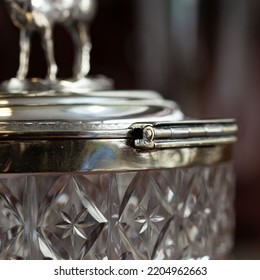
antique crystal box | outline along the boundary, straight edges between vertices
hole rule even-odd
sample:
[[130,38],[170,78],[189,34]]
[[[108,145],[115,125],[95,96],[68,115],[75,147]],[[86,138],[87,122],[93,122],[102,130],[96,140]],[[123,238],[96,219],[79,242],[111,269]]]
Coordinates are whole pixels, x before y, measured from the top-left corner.
[[[232,146],[236,139],[237,126],[234,120],[194,120],[185,116],[176,103],[162,98],[158,93],[147,91],[114,91],[109,80],[103,77],[89,78],[89,56],[91,45],[87,31],[82,22],[90,20],[94,11],[94,0],[71,1],[71,6],[65,8],[62,1],[43,1],[41,6],[35,1],[6,1],[11,17],[15,25],[20,28],[20,64],[16,77],[4,82],[1,86],[0,101],[0,259],[60,259],[64,260],[103,259],[192,259],[225,258],[232,247],[234,222],[233,202],[234,196],[234,174],[232,164]],[[54,22],[61,19],[68,24],[78,21],[73,34],[78,55],[74,67],[74,76],[69,80],[58,80],[56,76],[57,70],[53,50],[52,31]],[[27,78],[31,32],[38,31],[42,37],[48,69],[46,79]]]

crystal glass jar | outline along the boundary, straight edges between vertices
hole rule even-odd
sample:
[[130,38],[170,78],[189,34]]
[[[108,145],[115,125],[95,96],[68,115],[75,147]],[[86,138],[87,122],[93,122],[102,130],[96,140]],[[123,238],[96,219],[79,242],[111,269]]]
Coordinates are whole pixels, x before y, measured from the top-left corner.
[[186,118],[174,102],[162,99],[160,95],[154,92],[118,91],[77,92],[71,93],[52,90],[46,91],[3,95],[0,102],[0,259],[185,259],[224,258],[232,247],[234,219],[233,205],[234,191],[234,174],[231,161],[232,157],[232,145],[236,140],[235,134],[237,129],[234,120],[195,120]]

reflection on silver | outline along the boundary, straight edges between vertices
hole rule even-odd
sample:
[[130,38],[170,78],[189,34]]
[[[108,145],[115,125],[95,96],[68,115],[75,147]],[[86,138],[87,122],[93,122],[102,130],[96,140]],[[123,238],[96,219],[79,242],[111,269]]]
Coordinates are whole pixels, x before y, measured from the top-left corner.
[[77,172],[82,172],[129,171],[167,168],[176,168],[190,166],[210,165],[231,160],[232,156],[232,149],[231,145],[219,145],[206,147],[175,148],[147,150],[137,150],[133,148],[133,140],[129,139],[65,139],[21,140],[17,141],[3,139],[0,144],[0,173],[28,173],[30,174],[52,172],[56,173]]
[[163,99],[154,92],[123,91],[119,92],[99,91],[94,93],[70,95],[53,91],[29,95],[22,95],[10,94],[5,98],[0,110],[4,114],[0,118],[0,171],[10,173],[35,172],[39,173],[50,172],[80,172],[144,170],[154,168],[173,168],[201,164],[213,164],[231,159],[231,145],[236,139],[237,126],[233,120],[192,120],[185,117],[175,102]]
[[4,108],[0,108],[0,117],[11,117],[12,115],[12,109],[8,107],[2,107]]
[[90,69],[89,57],[91,46],[88,30],[88,25],[94,14],[95,10],[95,0],[78,0],[74,1],[70,0],[17,0],[13,1],[9,0],[5,0],[13,22],[20,30],[20,63],[16,78],[21,81],[25,80],[28,70],[30,51],[30,42],[31,34],[35,31],[41,34],[43,45],[45,51],[46,59],[48,67],[47,76],[49,80],[54,81],[56,80],[57,68],[54,55],[53,46],[53,25],[57,22],[66,26],[72,37],[75,43],[76,53],[76,57],[74,67],[74,78],[79,79],[84,78],[88,73]]
[[178,106],[175,102],[163,99],[157,93],[148,91],[103,91],[87,92],[84,94],[72,94],[68,92],[50,90],[43,92],[28,92],[27,94],[19,93],[14,94],[10,92],[6,94],[0,92],[0,108],[10,108],[13,113],[0,120],[0,135],[2,130],[21,132],[25,133],[24,129],[27,125],[30,132],[37,130],[45,131],[47,127],[51,133],[57,131],[61,131],[69,133],[71,129],[85,132],[86,130],[116,128],[128,128],[133,122],[148,121],[179,121],[184,117]]
[[237,140],[235,135],[237,131],[237,126],[234,120],[188,120],[186,121],[181,121],[173,123],[168,123],[170,122],[152,124],[144,123],[135,124],[132,126],[135,130],[138,129],[142,131],[142,138],[136,139],[135,142],[135,148],[150,149],[187,147],[202,146],[217,145],[234,143]]

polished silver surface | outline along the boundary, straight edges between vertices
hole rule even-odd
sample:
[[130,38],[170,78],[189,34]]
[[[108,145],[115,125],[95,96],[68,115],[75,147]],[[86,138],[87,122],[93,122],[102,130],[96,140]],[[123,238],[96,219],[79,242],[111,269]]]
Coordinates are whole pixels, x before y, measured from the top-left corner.
[[[83,91],[79,90],[79,91],[72,92],[70,88],[68,89],[63,88],[63,91],[59,91],[51,88],[44,90],[37,90],[26,92],[20,91],[14,92],[0,91],[0,106],[11,104],[9,105],[40,105],[41,97],[45,98],[42,103],[49,105],[54,104],[52,105],[68,103],[73,104],[75,99],[79,100],[77,104],[84,102],[84,99],[80,98],[88,98],[88,100],[93,100],[93,98],[101,103],[108,102],[107,98],[113,98],[110,100],[118,100],[122,103],[123,100],[138,100],[145,99],[151,100],[158,99],[163,100],[162,96],[158,93],[154,91],[144,90],[106,90],[94,91],[86,89]],[[46,98],[52,98],[48,100]]]
[[150,120],[148,121],[168,121],[172,120],[177,121],[183,119],[183,114],[180,110],[175,102],[162,99],[157,97],[156,93],[144,92],[144,97],[139,96],[143,93],[132,91],[128,92],[119,92],[113,96],[113,92],[99,92],[97,95],[91,94],[85,96],[73,95],[61,97],[55,96],[37,96],[32,97],[28,96],[20,97],[8,98],[8,96],[0,101],[0,124],[3,134],[6,130],[15,133],[44,131],[48,130],[52,133],[63,131],[69,135],[70,131],[87,132],[86,130],[113,128],[127,129],[133,122]]
[[[20,55],[19,68],[15,77],[2,83],[0,89],[9,93],[22,93],[27,94],[37,91],[47,91],[51,89],[62,91],[78,92],[93,91],[113,88],[113,82],[105,77],[89,77],[88,74],[90,70],[90,57],[91,43],[89,33],[89,24],[95,13],[96,7],[96,0],[78,0],[74,1],[62,0],[17,0],[13,1],[9,0],[5,0],[11,18],[15,26],[20,29]],[[73,70],[73,76],[68,80],[60,80],[56,78],[58,69],[55,59],[53,37],[53,28],[56,23],[62,24],[67,29],[71,36],[74,43],[75,55]],[[34,32],[38,32],[41,37],[47,64],[47,75],[46,79],[32,78],[26,78],[28,73],[31,43],[31,37]]]
[[142,150],[133,148],[133,140],[129,139],[68,139],[64,140],[60,139],[48,139],[46,140],[18,140],[8,141],[2,140],[0,143],[0,172],[5,173],[41,173],[52,172],[56,173],[73,172],[88,172],[123,171],[146,170],[150,169],[173,168],[188,166],[210,165],[216,163],[228,161],[232,158],[232,145],[221,145],[205,147],[176,148],[164,149]]
[[79,79],[76,78],[67,80],[62,80],[54,79],[56,80],[34,78],[30,79],[24,79],[12,78],[8,80],[1,83],[0,88],[0,92],[8,95],[13,94],[18,96],[21,95],[27,95],[34,96],[48,94],[53,91],[59,91],[59,93],[63,92],[66,96],[68,93],[83,94],[96,91],[105,90],[111,90],[113,87],[113,82],[109,79],[100,75],[96,77],[83,77]]
[[146,91],[102,91],[83,94],[66,94],[52,90],[46,92],[26,94],[11,94],[0,100],[0,171],[5,173],[18,173],[75,172],[90,171],[94,172],[143,170],[165,168],[173,168],[201,164],[213,164],[231,159],[231,143],[235,142],[236,126],[233,120],[187,120],[175,102],[163,99],[157,93]]
[[136,148],[148,149],[188,147],[198,146],[202,146],[226,144],[230,144],[236,142],[237,139],[235,135],[237,131],[237,126],[234,120],[189,120],[185,121],[181,121],[174,123],[161,123],[149,124],[141,123],[132,125],[134,130],[142,130],[142,139],[136,139],[134,143]]

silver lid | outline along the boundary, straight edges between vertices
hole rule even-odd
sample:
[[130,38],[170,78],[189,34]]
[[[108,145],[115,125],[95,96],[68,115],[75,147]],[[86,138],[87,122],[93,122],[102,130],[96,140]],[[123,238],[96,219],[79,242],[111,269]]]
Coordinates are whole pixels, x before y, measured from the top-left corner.
[[156,168],[171,168],[196,164],[209,164],[230,159],[231,155],[230,145],[236,140],[235,134],[237,127],[233,120],[191,120],[185,117],[175,102],[163,99],[160,95],[154,92],[142,91],[100,91],[84,94],[61,94],[53,90],[46,92],[32,93],[28,95],[17,94],[3,95],[0,101],[0,168],[1,172],[19,173],[23,172],[55,172],[133,170]]
[[[96,171],[125,171],[158,168],[171,168],[196,164],[210,164],[230,159],[231,155],[231,145],[236,139],[235,135],[237,128],[234,120],[211,120],[207,121],[191,120],[185,117],[174,101],[164,100],[158,93],[141,91],[109,91],[112,87],[111,81],[103,77],[89,78],[91,44],[89,30],[89,23],[93,17],[96,5],[96,0],[87,0],[83,2],[71,1],[64,6],[62,2],[56,3],[47,0],[43,6],[33,2],[6,1],[12,22],[20,29],[20,62],[16,76],[2,83],[0,87],[3,93],[0,97],[0,172],[19,173],[24,173]],[[53,35],[53,29],[56,22],[62,23],[66,27],[74,28],[72,35],[76,51],[72,77],[68,80],[59,80],[56,75],[58,69],[55,59]],[[34,78],[30,79],[26,78],[28,73],[30,52],[30,41],[32,32],[39,32],[42,39],[47,65],[46,79]]]

